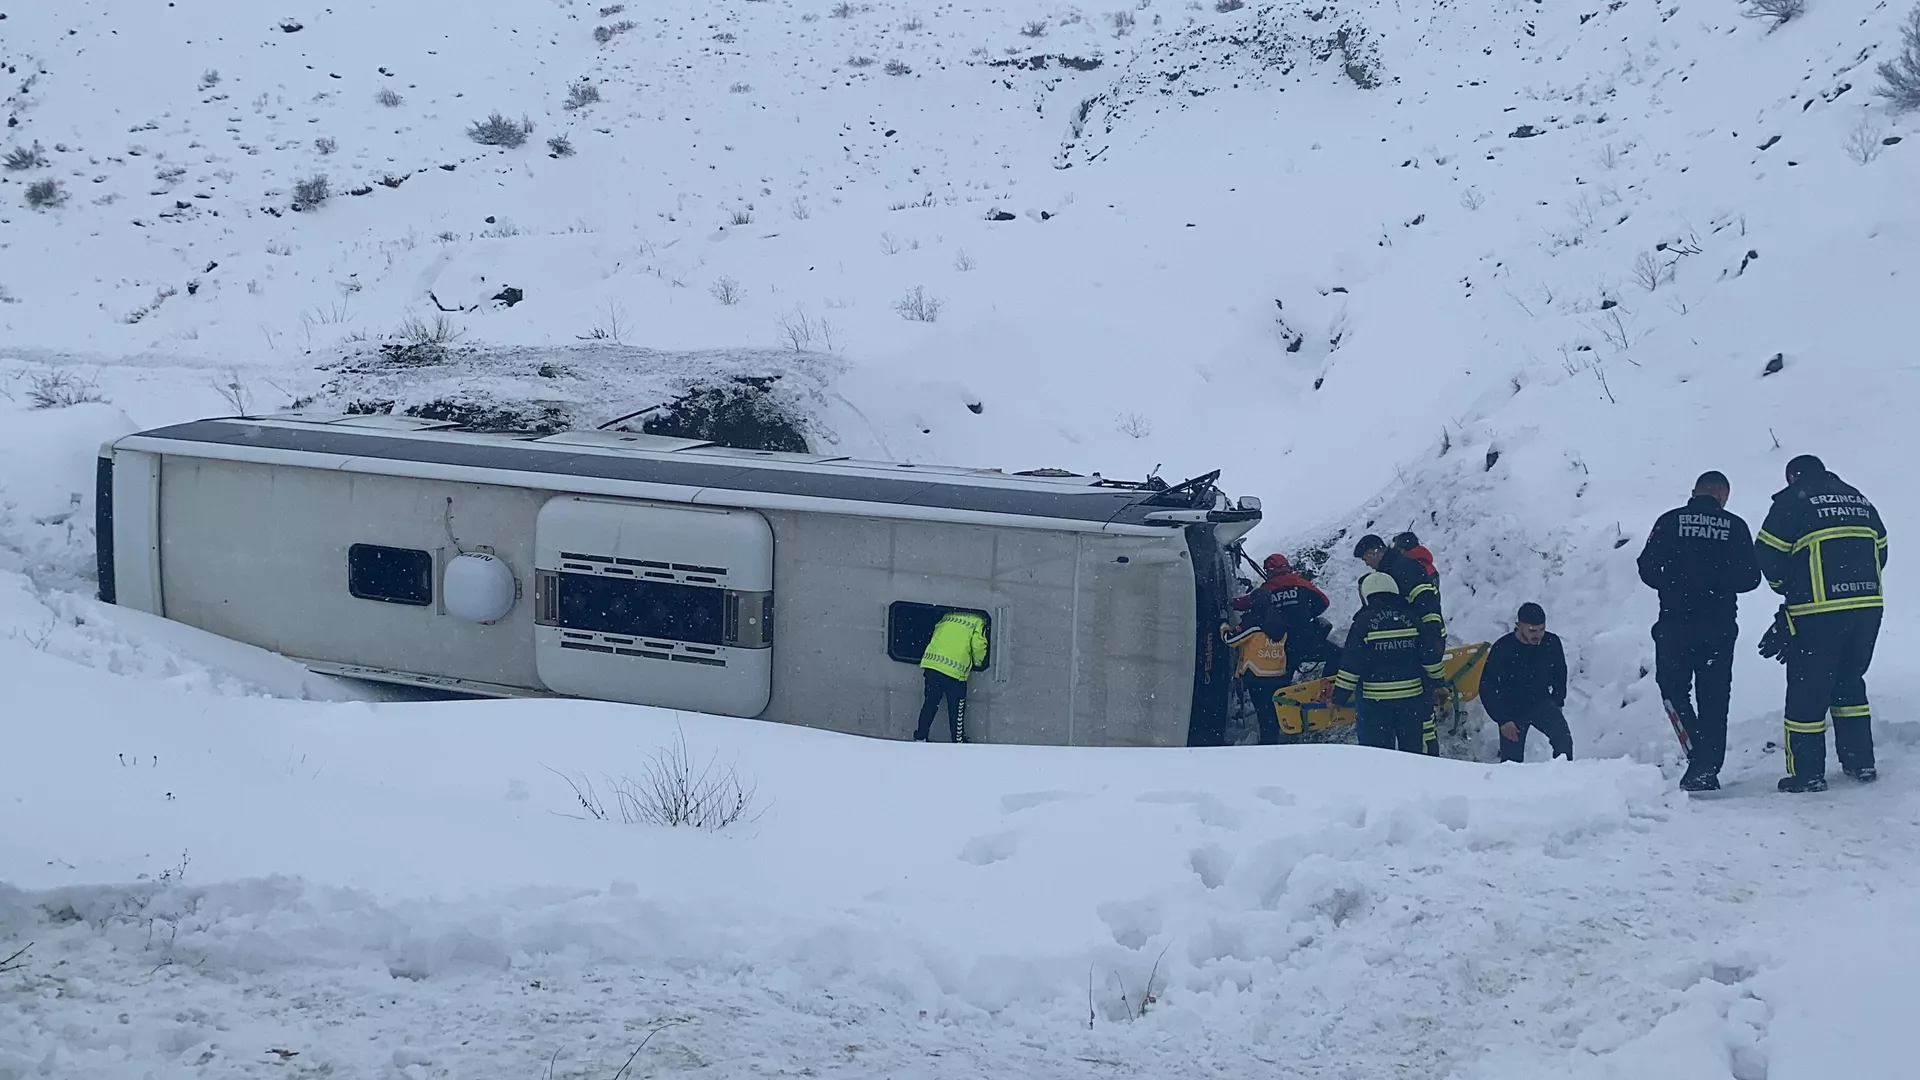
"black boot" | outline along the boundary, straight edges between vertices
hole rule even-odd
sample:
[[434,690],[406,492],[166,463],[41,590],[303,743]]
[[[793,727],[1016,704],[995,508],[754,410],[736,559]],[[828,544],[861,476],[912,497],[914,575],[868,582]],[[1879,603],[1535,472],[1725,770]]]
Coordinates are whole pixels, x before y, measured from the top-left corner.
[[1794,776],[1789,776],[1781,778],[1777,785],[1777,790],[1786,793],[1810,793],[1823,792],[1828,789],[1828,784],[1824,777],[1818,777],[1802,778]]
[[1877,780],[1877,769],[1874,765],[1858,766],[1847,765],[1843,767],[1843,773],[1861,783],[1871,783]]
[[1720,784],[1715,773],[1701,773],[1684,775],[1679,785],[1683,791],[1714,791],[1720,789]]

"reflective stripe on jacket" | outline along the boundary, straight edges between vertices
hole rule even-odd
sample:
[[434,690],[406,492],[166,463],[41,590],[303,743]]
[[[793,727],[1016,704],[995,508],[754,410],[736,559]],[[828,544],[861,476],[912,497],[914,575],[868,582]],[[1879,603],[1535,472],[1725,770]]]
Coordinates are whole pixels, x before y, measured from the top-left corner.
[[1807,479],[1778,493],[1754,544],[1757,560],[1771,588],[1786,598],[1789,619],[1828,612],[1883,607],[1881,572],[1887,557],[1887,534],[1876,508],[1856,490],[1829,473]]
[[963,612],[949,612],[937,623],[920,665],[965,682],[972,672],[985,663],[988,652],[985,620],[981,616]]
[[1238,663],[1235,676],[1248,675],[1263,678],[1285,678],[1289,672],[1284,634],[1278,641],[1271,637],[1258,625],[1250,625],[1238,632],[1223,624],[1221,631],[1223,639],[1238,650]]
[[1347,637],[1340,668],[1333,680],[1333,703],[1344,706],[1356,693],[1365,700],[1388,701],[1418,698],[1444,681],[1444,671],[1439,657],[1428,658],[1426,647],[1428,632],[1419,629],[1404,601],[1389,594],[1373,596],[1356,616]]

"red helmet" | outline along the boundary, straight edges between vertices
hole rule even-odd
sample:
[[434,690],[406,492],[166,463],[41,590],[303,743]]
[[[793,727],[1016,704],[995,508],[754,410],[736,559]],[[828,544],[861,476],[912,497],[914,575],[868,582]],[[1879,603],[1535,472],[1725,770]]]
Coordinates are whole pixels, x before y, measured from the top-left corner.
[[1270,577],[1291,573],[1291,567],[1289,561],[1283,554],[1275,553],[1266,557],[1262,564],[1263,572]]

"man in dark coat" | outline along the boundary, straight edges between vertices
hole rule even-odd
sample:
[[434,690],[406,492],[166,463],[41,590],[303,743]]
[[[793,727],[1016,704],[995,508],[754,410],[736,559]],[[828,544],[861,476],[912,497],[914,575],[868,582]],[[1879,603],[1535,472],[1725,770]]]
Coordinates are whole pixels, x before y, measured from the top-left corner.
[[1770,587],[1785,598],[1788,630],[1785,725],[1787,775],[1777,785],[1782,792],[1824,791],[1827,717],[1833,718],[1835,752],[1845,774],[1865,783],[1877,778],[1865,675],[1871,662],[1883,611],[1882,574],[1887,558],[1887,534],[1877,509],[1857,490],[1832,474],[1816,456],[1802,455],[1787,463],[1787,487],[1778,493],[1756,539],[1756,557]]
[[1568,677],[1566,661],[1560,638],[1546,630],[1544,610],[1537,603],[1525,603],[1518,609],[1515,630],[1502,637],[1490,650],[1481,679],[1481,698],[1489,715],[1499,727],[1501,761],[1524,762],[1526,737],[1529,729],[1540,729],[1548,738],[1554,756],[1572,759],[1572,740],[1564,712]]
[[1726,475],[1712,470],[1697,478],[1689,503],[1659,516],[1637,561],[1641,581],[1658,592],[1661,612],[1654,628],[1656,679],[1670,720],[1683,735],[1690,763],[1679,785],[1687,791],[1716,790],[1725,755],[1733,653],[1738,632],[1737,615],[1738,595],[1756,589],[1761,579],[1747,522],[1725,509],[1731,491]]

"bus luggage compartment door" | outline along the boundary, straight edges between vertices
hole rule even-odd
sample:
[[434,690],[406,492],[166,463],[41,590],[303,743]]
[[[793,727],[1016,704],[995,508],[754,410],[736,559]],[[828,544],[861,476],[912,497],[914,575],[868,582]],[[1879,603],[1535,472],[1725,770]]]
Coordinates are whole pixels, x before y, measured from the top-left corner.
[[537,517],[535,555],[536,668],[546,687],[560,694],[744,717],[758,716],[769,703],[772,671],[773,533],[766,519],[751,510],[704,508],[562,495],[545,503]]

